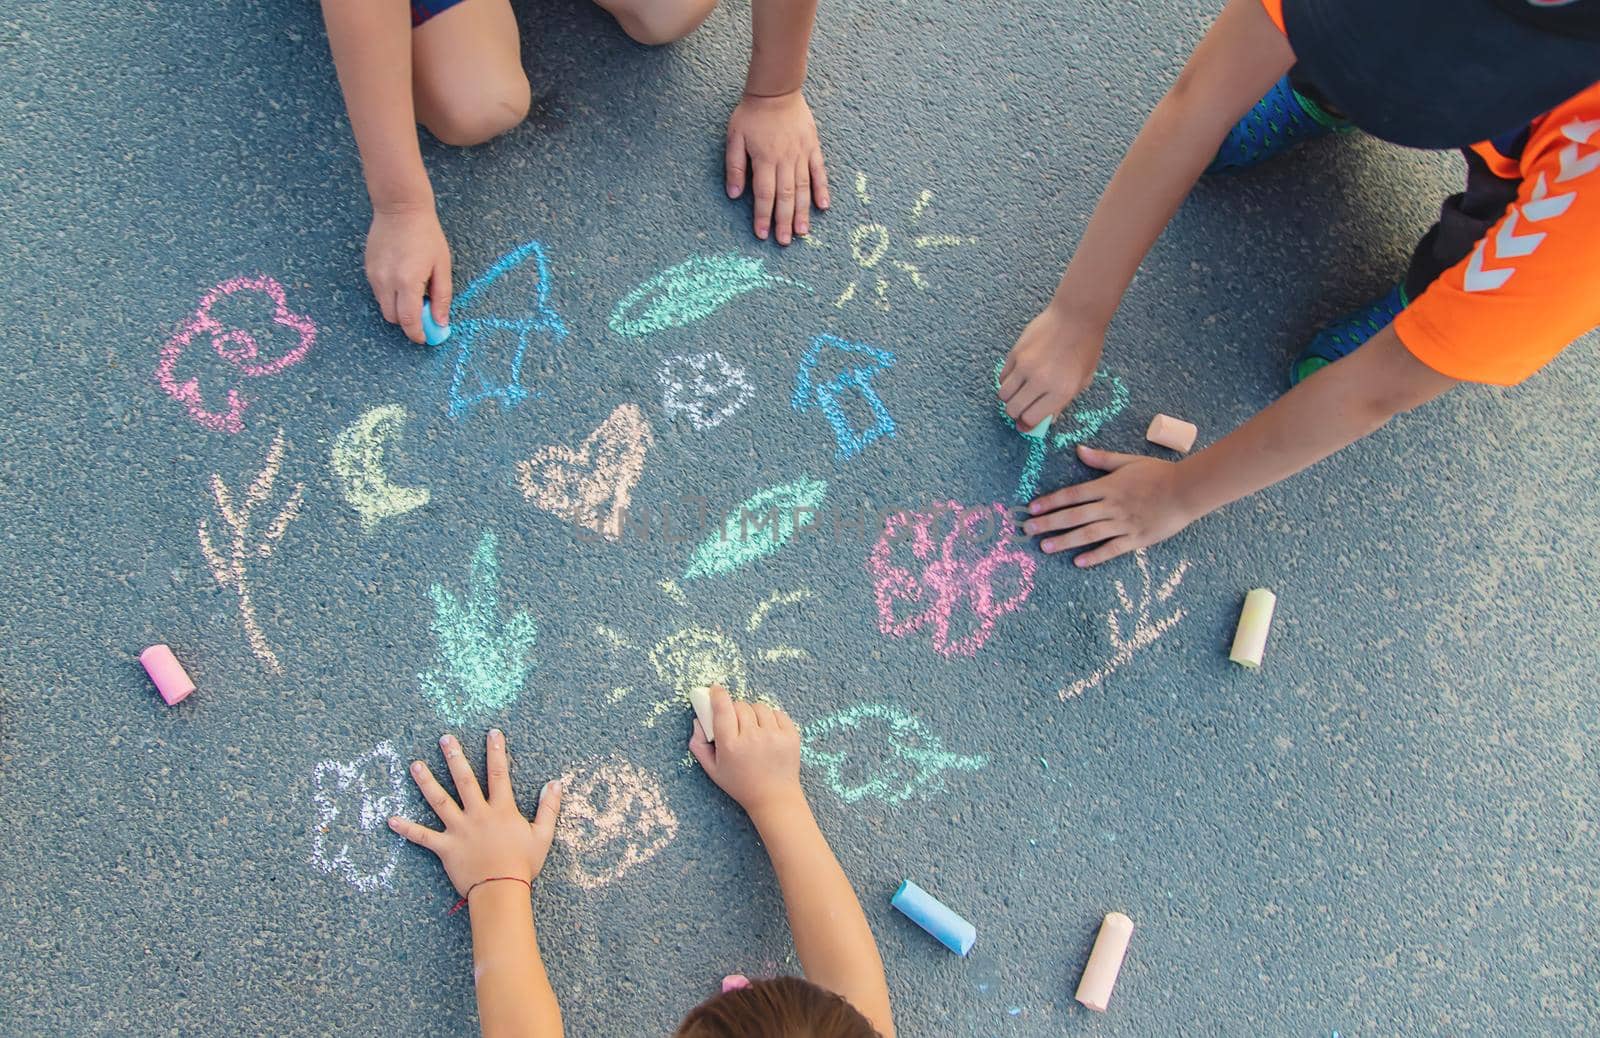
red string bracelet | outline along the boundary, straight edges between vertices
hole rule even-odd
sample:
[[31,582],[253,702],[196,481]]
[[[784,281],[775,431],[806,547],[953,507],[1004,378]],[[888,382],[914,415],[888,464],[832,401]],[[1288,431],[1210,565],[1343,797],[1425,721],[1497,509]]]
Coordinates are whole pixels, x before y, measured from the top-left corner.
[[499,881],[513,881],[520,882],[529,887],[531,895],[531,881],[517,876],[499,876],[495,877],[488,877],[474,882],[449,911],[446,915],[454,915],[464,906],[468,905],[468,900],[472,891],[482,884]]

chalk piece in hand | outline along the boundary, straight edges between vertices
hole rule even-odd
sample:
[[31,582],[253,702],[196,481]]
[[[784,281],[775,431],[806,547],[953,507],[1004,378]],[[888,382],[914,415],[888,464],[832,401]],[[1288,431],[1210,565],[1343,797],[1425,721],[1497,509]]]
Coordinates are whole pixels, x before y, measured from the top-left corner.
[[1197,426],[1192,423],[1158,413],[1153,419],[1147,430],[1147,440],[1180,453],[1187,453],[1193,446],[1198,434]]
[[1106,915],[1098,934],[1076,993],[1075,999],[1093,1011],[1105,1012],[1126,953],[1133,929],[1133,923],[1129,917],[1119,912],[1113,912]]
[[1260,666],[1275,607],[1275,594],[1266,588],[1256,588],[1247,593],[1229,659],[1252,670]]
[[705,686],[695,686],[688,689],[688,697],[708,743],[714,742],[714,735],[710,697],[710,689]]
[[445,342],[451,334],[451,328],[447,325],[440,326],[436,321],[432,313],[429,301],[424,299],[421,312],[421,319],[426,343],[431,346],[438,346]]
[[1030,430],[1022,431],[1022,435],[1029,438],[1039,440],[1043,440],[1047,434],[1053,421],[1053,416],[1047,416]]
[[974,945],[976,938],[975,927],[919,886],[909,880],[904,880],[891,900],[891,904],[952,951],[964,958]]
[[147,647],[140,655],[139,659],[164,701],[169,705],[175,705],[195,690],[195,685],[168,646],[164,644],[158,644]]

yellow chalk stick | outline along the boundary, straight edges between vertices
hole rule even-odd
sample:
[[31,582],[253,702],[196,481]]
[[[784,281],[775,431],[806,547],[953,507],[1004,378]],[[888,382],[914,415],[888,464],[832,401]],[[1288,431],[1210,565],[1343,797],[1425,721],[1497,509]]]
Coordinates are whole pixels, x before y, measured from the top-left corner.
[[1273,592],[1264,588],[1256,588],[1247,593],[1229,657],[1231,661],[1251,669],[1259,668],[1275,608],[1276,597]]
[[714,742],[714,731],[712,721],[712,713],[709,695],[709,688],[705,686],[694,686],[688,690],[687,695],[704,732],[707,742]]

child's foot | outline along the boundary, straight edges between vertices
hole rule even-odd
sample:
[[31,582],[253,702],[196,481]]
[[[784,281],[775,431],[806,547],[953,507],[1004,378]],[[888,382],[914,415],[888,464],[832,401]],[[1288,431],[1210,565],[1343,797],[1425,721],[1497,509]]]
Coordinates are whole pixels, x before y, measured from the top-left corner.
[[1386,295],[1320,331],[1305,348],[1290,368],[1290,383],[1295,385],[1316,371],[1349,354],[1390,323],[1408,303],[1403,286],[1397,284]]
[[1209,174],[1240,169],[1260,163],[1285,151],[1299,143],[1331,132],[1349,129],[1350,124],[1327,111],[1292,87],[1286,73],[1231,130],[1205,172]]

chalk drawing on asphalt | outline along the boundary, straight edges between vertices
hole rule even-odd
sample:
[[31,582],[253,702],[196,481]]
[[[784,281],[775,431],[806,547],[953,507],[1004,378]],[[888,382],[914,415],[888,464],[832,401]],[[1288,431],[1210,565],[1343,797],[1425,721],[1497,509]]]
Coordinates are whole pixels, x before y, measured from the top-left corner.
[[444,721],[454,726],[478,721],[507,707],[518,698],[536,661],[532,655],[538,629],[531,614],[511,609],[502,614],[500,576],[494,532],[484,532],[471,559],[467,593],[461,597],[440,582],[430,588],[435,614],[431,624],[437,647],[437,666],[418,675],[421,692]]
[[567,874],[576,885],[589,890],[599,889],[649,861],[674,840],[679,826],[658,778],[618,756],[605,761],[576,766],[562,776],[562,804],[554,838],[562,845]]
[[646,336],[666,329],[680,327],[702,320],[741,296],[759,289],[793,287],[809,293],[809,288],[799,282],[766,272],[764,259],[735,253],[693,257],[659,273],[638,286],[619,302],[610,316],[609,326],[615,334],[626,337]]
[[518,483],[525,499],[540,509],[615,541],[619,538],[633,488],[642,474],[645,458],[655,440],[649,424],[636,404],[621,404],[576,448],[559,445],[542,447],[527,460],[517,463]]
[[740,411],[752,397],[754,391],[743,368],[729,362],[718,350],[686,356],[671,356],[664,361],[657,375],[662,388],[662,408],[670,420],[688,419],[699,432],[713,429]]
[[[1129,390],[1121,378],[1103,369],[1095,371],[1089,384],[1074,402],[1075,406],[1054,426],[1048,436],[1050,444],[1055,450],[1064,450],[1085,442],[1097,434],[1101,428],[1124,410],[1130,398]],[[1017,505],[1026,503],[1036,498],[1047,452],[1044,438],[1020,437],[1026,444],[1027,453],[1012,499]],[[1014,431],[1017,427],[1015,421],[1007,414],[1005,401],[998,401],[998,410],[1003,421]],[[1005,363],[1003,359],[995,363],[994,384],[997,394],[1000,387],[1000,375]]]
[[505,254],[458,296],[451,306],[451,335],[442,348],[455,350],[448,395],[450,416],[458,420],[481,404],[498,400],[502,410],[510,410],[533,394],[523,383],[523,369],[528,349],[535,343],[556,346],[568,336],[568,329],[557,312],[548,304],[551,280],[546,254],[538,241],[530,241]]
[[683,577],[688,580],[736,571],[777,552],[815,521],[827,491],[826,482],[803,478],[794,482],[766,488],[748,498],[719,521],[718,529],[694,549]]
[[337,876],[362,893],[392,888],[391,878],[397,866],[405,841],[388,828],[388,818],[402,814],[405,808],[406,766],[387,740],[352,761],[323,760],[313,772],[313,801],[317,817],[311,831],[312,846],[310,863],[321,872]]
[[[895,436],[896,426],[873,383],[874,376],[895,364],[895,355],[889,351],[826,334],[819,334],[812,338],[810,347],[800,362],[791,399],[792,410],[803,414],[814,406],[822,413],[836,439],[835,459],[848,461],[876,440]],[[859,412],[863,409],[873,417],[870,423],[858,428],[852,421],[849,410]]]
[[[876,306],[883,311],[890,311],[890,279],[898,272],[919,292],[927,291],[928,281],[920,267],[909,261],[916,254],[893,244],[893,237],[887,224],[863,221],[854,226],[849,236],[852,257],[858,269],[853,279],[849,281],[834,302],[836,308],[843,309],[853,300],[870,293]],[[924,189],[911,209],[907,222],[913,229],[904,236],[909,238],[911,250],[935,249],[967,245],[977,241],[975,237],[944,234],[914,233],[933,199],[933,193]],[[855,197],[864,209],[871,206],[867,175],[858,171],[855,182]]]
[[1099,686],[1115,671],[1129,662],[1141,650],[1156,642],[1185,617],[1187,611],[1180,607],[1160,619],[1152,619],[1154,607],[1172,599],[1191,565],[1182,559],[1155,590],[1146,549],[1135,551],[1135,558],[1140,577],[1140,593],[1137,601],[1131,598],[1121,580],[1114,581],[1119,604],[1108,610],[1106,617],[1108,640],[1115,652],[1099,669],[1058,692],[1060,700],[1071,699]]
[[854,705],[803,726],[802,759],[807,766],[820,770],[832,791],[847,804],[870,798],[892,805],[942,788],[945,772],[975,772],[989,764],[986,756],[953,753],[945,749],[940,738],[913,715],[893,705],[869,703]]
[[386,471],[388,448],[400,440],[409,414],[399,403],[369,409],[339,433],[331,449],[331,463],[345,501],[360,515],[363,531],[371,530],[382,519],[397,517],[425,506],[431,500],[428,488],[401,485],[392,481]]

